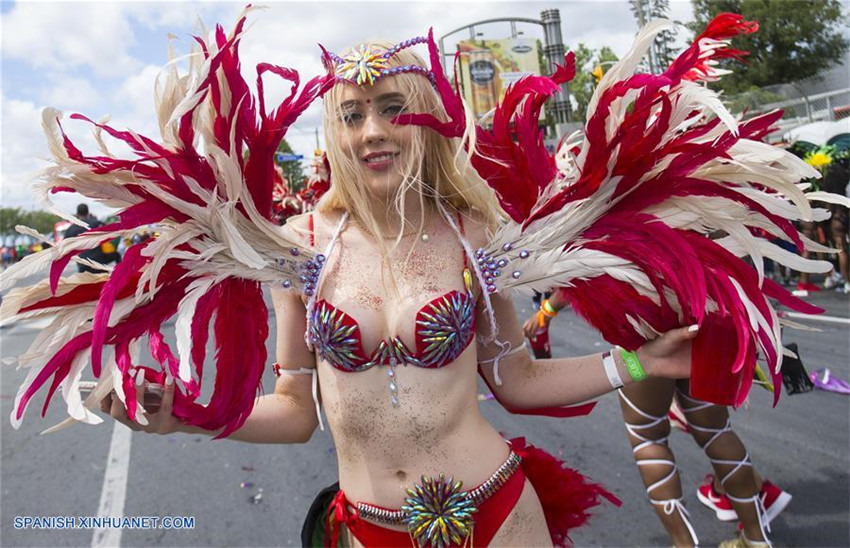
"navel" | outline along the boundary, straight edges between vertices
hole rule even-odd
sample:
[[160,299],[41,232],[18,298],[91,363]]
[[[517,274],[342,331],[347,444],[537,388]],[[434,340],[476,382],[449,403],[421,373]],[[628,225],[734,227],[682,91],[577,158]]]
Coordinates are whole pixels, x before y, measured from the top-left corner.
[[396,472],[396,477],[397,477],[399,481],[406,481],[407,475],[403,470],[400,470]]

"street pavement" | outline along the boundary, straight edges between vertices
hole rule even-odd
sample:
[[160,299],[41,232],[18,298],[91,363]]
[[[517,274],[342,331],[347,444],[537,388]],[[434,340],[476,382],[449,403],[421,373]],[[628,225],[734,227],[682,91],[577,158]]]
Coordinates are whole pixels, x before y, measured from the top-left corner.
[[[122,529],[112,541],[123,546],[298,546],[302,518],[316,491],[336,480],[336,457],[330,435],[317,431],[309,443],[296,446],[255,445],[191,435],[160,436],[131,433],[124,516],[194,517],[193,529]],[[747,405],[732,414],[734,430],[742,437],[759,471],[795,497],[784,513],[773,522],[771,536],[778,546],[850,546],[850,397],[821,391],[783,397],[773,409],[770,394],[756,386]],[[0,392],[2,432],[0,546],[106,546],[94,529],[16,529],[16,517],[97,516],[115,427],[112,420],[95,427],[79,425],[41,437],[38,432],[64,419],[64,403],[58,395],[42,420],[39,416],[44,394],[37,395],[20,430],[12,430],[8,417],[25,372],[3,365]],[[620,509],[606,503],[595,510],[590,524],[571,535],[576,546],[667,546],[671,545],[647,500],[634,462],[615,394],[603,397],[590,417],[570,419],[534,418],[508,415],[494,401],[482,401],[483,414],[507,437],[525,436],[530,442],[553,453],[607,487],[624,502]],[[827,366],[842,379],[850,379],[850,297],[824,291],[805,298],[826,309],[826,315],[843,319],[845,323],[810,321],[820,332],[786,331],[785,341],[796,341],[808,371]],[[670,440],[683,476],[684,496],[702,545],[711,546],[735,535],[735,523],[721,523],[696,500],[695,489],[709,469],[709,462],[688,435],[674,430]],[[580,355],[600,351],[608,347],[597,334],[569,312],[560,314],[551,331],[554,356]],[[0,354],[5,358],[23,353],[43,325],[20,324],[0,331]],[[531,313],[531,302],[517,298],[517,312],[524,317]],[[268,392],[275,383],[270,370],[262,384]],[[166,325],[167,338],[173,339],[173,325]]]

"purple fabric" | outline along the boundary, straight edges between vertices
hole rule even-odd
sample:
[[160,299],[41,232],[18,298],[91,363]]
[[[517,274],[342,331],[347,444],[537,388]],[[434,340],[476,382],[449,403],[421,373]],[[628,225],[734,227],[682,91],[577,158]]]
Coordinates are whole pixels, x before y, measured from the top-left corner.
[[833,375],[828,367],[811,372],[810,377],[816,388],[842,394],[850,395],[850,383]]

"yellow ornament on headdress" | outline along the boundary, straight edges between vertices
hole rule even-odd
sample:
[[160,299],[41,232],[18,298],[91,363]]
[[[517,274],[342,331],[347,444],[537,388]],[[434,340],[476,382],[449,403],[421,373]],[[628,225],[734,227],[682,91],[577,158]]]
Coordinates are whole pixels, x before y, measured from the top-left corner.
[[[331,52],[325,51],[325,60],[333,66],[336,79],[359,85],[369,84],[374,85],[377,80],[385,76],[407,73],[421,74],[429,79],[432,85],[436,85],[436,78],[430,70],[417,64],[407,64],[390,67],[390,60],[401,51],[419,44],[429,43],[429,39],[424,37],[416,37],[401,42],[388,49],[382,46],[370,45],[362,45],[352,50],[343,58]],[[436,45],[430,42],[430,47],[436,48]]]
[[385,57],[386,51],[381,48],[374,47],[373,45],[363,45],[350,53],[343,58],[343,62],[337,69],[337,74],[347,80],[354,82],[359,85],[366,83],[373,85],[376,79],[381,75],[381,71],[389,68],[389,63],[387,58]]

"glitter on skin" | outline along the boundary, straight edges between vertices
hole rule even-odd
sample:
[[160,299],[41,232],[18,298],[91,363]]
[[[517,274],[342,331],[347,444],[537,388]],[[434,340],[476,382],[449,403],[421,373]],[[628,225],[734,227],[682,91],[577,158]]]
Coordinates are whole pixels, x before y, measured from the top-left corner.
[[[476,397],[477,365],[475,345],[470,345],[454,362],[440,369],[425,369],[401,366],[397,368],[400,407],[393,408],[388,397],[386,368],[376,367],[361,373],[344,373],[319,360],[320,394],[336,444],[341,487],[355,500],[365,500],[389,508],[400,508],[407,491],[421,474],[436,476],[443,471],[468,485],[478,485],[504,461],[504,443],[496,431],[479,427],[483,420]],[[350,223],[328,260],[319,295],[343,309],[361,324],[363,347],[373,349],[382,339],[398,334],[406,344],[414,344],[415,315],[423,304],[451,290],[462,290],[463,258],[458,240],[443,220],[434,218],[429,233],[433,236],[426,244],[415,238],[404,239],[392,255],[398,295],[385,288],[375,264],[375,242]],[[319,214],[316,219],[316,247],[325,248],[340,217],[331,214],[324,218]],[[465,220],[465,227],[473,250],[485,242],[484,228]],[[481,478],[470,471],[482,469],[482,458],[492,460],[492,465]],[[365,301],[371,293],[383,301],[378,310]],[[417,444],[398,444],[400,437],[417,440]],[[476,436],[460,436],[452,433],[466,432],[475,429]],[[526,502],[522,498],[518,507],[537,502],[534,496]],[[399,469],[408,475],[405,481],[397,476]],[[444,403],[438,408],[432,405],[437,398]],[[491,449],[481,456],[482,445]],[[416,243],[409,257],[410,245]]]

